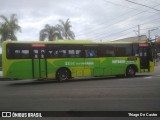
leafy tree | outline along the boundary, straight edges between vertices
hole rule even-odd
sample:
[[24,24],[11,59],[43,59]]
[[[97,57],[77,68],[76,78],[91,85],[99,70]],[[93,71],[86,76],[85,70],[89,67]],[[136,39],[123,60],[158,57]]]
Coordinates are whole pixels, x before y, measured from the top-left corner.
[[18,24],[18,19],[16,18],[16,14],[12,14],[10,17],[10,19],[9,19],[6,17],[2,15],[0,15],[0,17],[2,20],[0,23],[0,28],[1,42],[7,40],[8,39],[13,40],[17,40],[17,39],[16,35],[15,35],[17,31],[21,32],[21,28]]
[[60,24],[57,25],[57,26],[62,33],[63,38],[66,39],[70,40],[71,39],[75,39],[75,35],[73,31],[71,31],[71,27],[72,27],[69,20],[68,18],[65,23],[63,20],[59,20]]
[[59,39],[63,39],[61,35],[61,31],[55,26],[51,26],[48,24],[46,24],[44,28],[44,29],[41,30],[39,34],[39,37],[40,41],[44,41],[47,37],[48,41],[53,41]]

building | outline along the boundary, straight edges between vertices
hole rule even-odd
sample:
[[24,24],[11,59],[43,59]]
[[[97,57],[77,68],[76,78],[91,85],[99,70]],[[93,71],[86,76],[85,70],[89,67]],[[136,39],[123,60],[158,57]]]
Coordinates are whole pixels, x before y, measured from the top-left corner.
[[160,35],[156,40],[156,42],[159,49],[160,47]]
[[140,35],[142,36],[137,37],[139,36],[125,38],[121,39],[119,39],[111,42],[147,42],[149,40],[146,35]]

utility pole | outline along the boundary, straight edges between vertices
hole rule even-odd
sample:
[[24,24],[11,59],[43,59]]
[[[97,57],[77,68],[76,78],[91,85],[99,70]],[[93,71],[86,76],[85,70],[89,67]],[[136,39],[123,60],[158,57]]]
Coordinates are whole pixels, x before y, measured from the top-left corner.
[[[133,30],[136,34],[137,35],[137,39],[134,40],[139,42],[140,41],[140,25],[138,25],[138,30]],[[138,39],[138,40],[137,40]]]
[[140,40],[140,25],[138,25],[138,43]]
[[150,40],[150,34],[151,30],[148,30],[148,40]]
[[157,65],[158,56],[157,55],[158,51],[157,42],[158,36],[156,34],[155,39],[155,45],[154,43],[155,47],[155,65]]
[[157,46],[156,41],[157,37],[155,36],[154,42],[151,38],[151,31],[157,30],[159,28],[156,28],[148,30],[148,39],[152,44],[153,49],[154,53],[154,62],[156,66],[157,58]]
[[157,30],[159,28],[156,28],[148,30],[148,38],[150,41],[151,31]]

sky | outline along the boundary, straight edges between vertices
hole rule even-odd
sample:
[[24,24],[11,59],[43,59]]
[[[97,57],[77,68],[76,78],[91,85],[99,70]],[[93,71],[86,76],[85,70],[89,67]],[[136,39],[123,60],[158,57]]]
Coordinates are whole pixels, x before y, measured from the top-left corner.
[[[75,39],[78,40],[106,41],[110,41],[123,38],[137,36],[138,34],[138,25],[140,25],[140,35],[148,35],[148,30],[151,30],[151,37],[153,38],[158,35],[160,35],[160,10],[160,0],[130,0],[150,7],[141,6],[124,0],[0,0],[0,15],[4,15],[9,18],[12,13],[17,14],[18,24],[21,26],[22,32],[17,32],[16,35],[19,41],[29,41],[33,40],[38,41],[39,39],[39,31],[44,28],[45,24],[55,25],[58,24],[60,19],[65,21],[69,18],[72,26],[71,29],[75,34]],[[153,7],[154,9],[148,8]]]

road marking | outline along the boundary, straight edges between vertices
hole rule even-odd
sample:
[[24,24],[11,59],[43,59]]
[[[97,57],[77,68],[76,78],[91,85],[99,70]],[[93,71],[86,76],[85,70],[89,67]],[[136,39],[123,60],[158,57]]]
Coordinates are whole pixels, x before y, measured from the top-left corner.
[[145,77],[143,78],[150,79],[153,77],[151,76],[147,77]]

